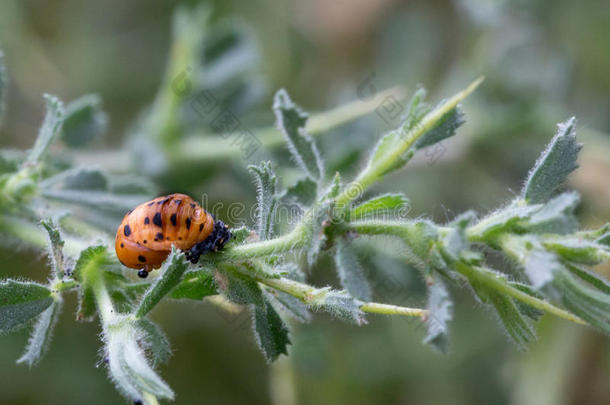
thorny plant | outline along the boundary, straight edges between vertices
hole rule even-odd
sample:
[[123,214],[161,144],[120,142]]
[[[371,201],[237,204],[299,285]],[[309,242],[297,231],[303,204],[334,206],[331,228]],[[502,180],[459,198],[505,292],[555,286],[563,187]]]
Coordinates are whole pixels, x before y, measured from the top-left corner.
[[[425,92],[422,88],[413,95],[398,127],[384,135],[374,146],[366,164],[354,180],[344,183],[339,173],[327,173],[306,114],[281,89],[275,96],[273,109],[278,127],[303,178],[287,189],[282,188],[270,162],[249,167],[257,186],[257,215],[255,228],[233,228],[233,238],[223,251],[206,255],[197,266],[186,262],[183,254],[174,250],[160,270],[144,281],[135,278],[135,272],[120,265],[111,247],[113,234],[104,225],[108,211],[124,211],[149,198],[150,190],[142,180],[106,174],[97,169],[73,167],[60,155],[49,152],[51,144],[61,141],[74,149],[101,133],[106,121],[98,99],[89,95],[64,106],[56,97],[46,96],[47,113],[33,148],[26,153],[3,151],[0,184],[0,228],[6,242],[48,249],[52,271],[47,283],[10,279],[0,281],[0,334],[34,324],[31,337],[18,363],[36,364],[46,350],[66,292],[78,293],[77,319],[84,322],[99,318],[103,333],[103,357],[114,385],[125,397],[138,403],[155,404],[158,398],[173,399],[174,393],[153,369],[171,356],[167,337],[147,315],[165,299],[197,300],[217,296],[250,309],[253,333],[267,362],[286,354],[291,336],[285,318],[309,323],[312,311],[326,312],[344,321],[364,325],[368,313],[415,317],[426,327],[425,342],[446,351],[453,305],[449,288],[468,288],[476,300],[493,311],[510,339],[522,349],[535,339],[534,323],[545,312],[610,334],[610,284],[591,269],[610,258],[610,224],[595,230],[579,231],[574,211],[580,201],[577,192],[555,192],[574,168],[581,145],[577,143],[574,118],[559,124],[557,132],[530,172],[519,196],[499,209],[481,216],[471,210],[444,224],[395,214],[408,206],[408,198],[399,192],[363,199],[363,193],[388,174],[402,169],[415,153],[454,135],[465,118],[459,104],[483,81],[478,79],[464,90],[434,106],[424,102]],[[373,292],[354,246],[355,241],[371,242],[376,237],[396,238],[404,243],[404,260],[425,279],[429,293],[426,308],[411,308],[373,301]],[[166,90],[140,125],[159,139],[154,145],[162,151],[165,145],[172,145],[180,123],[173,117],[179,101]],[[313,265],[322,254],[332,255],[342,288],[308,285],[303,269]],[[364,103],[355,103],[338,115],[320,115],[315,128],[328,128],[374,110]],[[300,206],[294,226],[278,225],[276,215],[282,203]],[[488,251],[497,251],[509,258],[513,268],[508,275],[493,268],[486,259]],[[197,18],[182,12],[176,17],[178,39]],[[273,129],[264,129],[263,146],[276,146]],[[0,92],[5,93],[6,74],[1,68]],[[177,70],[170,62],[169,77]]]

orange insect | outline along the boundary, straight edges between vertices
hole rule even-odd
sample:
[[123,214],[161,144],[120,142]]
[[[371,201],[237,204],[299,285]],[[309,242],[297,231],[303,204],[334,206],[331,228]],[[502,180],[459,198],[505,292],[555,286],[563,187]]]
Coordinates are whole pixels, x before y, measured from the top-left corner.
[[117,231],[115,242],[116,255],[122,264],[130,268],[139,269],[138,275],[143,278],[147,277],[148,273],[154,269],[159,268],[170,253],[173,245],[185,252],[187,259],[194,263],[198,261],[200,256],[209,251],[218,251],[230,239],[231,234],[227,226],[221,221],[217,221],[190,197],[184,194],[173,194],[166,196],[162,196],[140,205],[126,214]]

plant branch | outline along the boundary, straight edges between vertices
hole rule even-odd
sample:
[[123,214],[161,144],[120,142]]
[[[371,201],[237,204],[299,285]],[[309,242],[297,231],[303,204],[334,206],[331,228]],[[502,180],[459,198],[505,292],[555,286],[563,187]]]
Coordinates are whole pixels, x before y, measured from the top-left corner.
[[400,142],[394,149],[375,165],[368,165],[343,191],[335,200],[338,207],[346,207],[353,201],[361,196],[365,190],[382,177],[408,150],[418,139],[435,126],[442,117],[454,108],[464,99],[474,91],[483,80],[482,76],[471,84],[464,90],[458,93],[423,117],[421,121],[413,128],[403,135]]

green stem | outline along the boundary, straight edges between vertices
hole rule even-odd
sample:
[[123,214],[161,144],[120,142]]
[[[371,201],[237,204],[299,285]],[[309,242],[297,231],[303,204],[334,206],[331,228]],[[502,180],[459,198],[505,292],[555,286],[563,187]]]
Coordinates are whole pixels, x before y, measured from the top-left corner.
[[469,279],[474,279],[495,289],[506,295],[523,302],[532,307],[555,315],[561,318],[583,325],[588,325],[585,321],[571,313],[555,306],[546,301],[534,297],[518,289],[513,287],[502,280],[495,276],[493,272],[484,268],[468,265],[462,262],[456,262],[456,269]]
[[[284,278],[264,278],[255,276],[248,274],[249,276],[254,278],[261,283],[293,296],[301,300],[307,305],[314,305],[319,297],[327,292],[329,288],[318,288],[292,280]],[[428,314],[428,310],[417,308],[411,308],[372,302],[367,302],[361,304],[360,308],[363,312],[392,315],[400,315],[407,316],[424,317]]]
[[400,160],[415,141],[435,126],[442,117],[454,108],[464,99],[476,89],[483,80],[482,76],[476,80],[464,90],[458,93],[438,107],[426,114],[418,124],[404,135],[394,149],[374,165],[368,165],[351,183],[347,185],[343,191],[335,200],[338,207],[346,207],[353,201],[361,196],[364,191],[377,181]]

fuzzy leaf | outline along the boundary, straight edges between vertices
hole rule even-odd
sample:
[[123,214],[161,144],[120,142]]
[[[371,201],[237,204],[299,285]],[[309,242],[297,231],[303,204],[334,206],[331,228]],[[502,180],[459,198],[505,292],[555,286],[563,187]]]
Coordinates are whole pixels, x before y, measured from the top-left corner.
[[458,128],[465,123],[465,119],[464,114],[459,106],[457,106],[444,115],[442,117],[435,126],[418,139],[414,145],[415,149],[422,149],[442,141],[455,135]]
[[143,348],[151,354],[152,362],[154,367],[159,364],[166,363],[169,359],[171,355],[171,347],[168,338],[158,325],[151,321],[145,318],[137,320],[137,326],[144,332],[145,336],[143,340]]
[[312,308],[317,309],[321,309],[342,320],[360,325],[365,324],[366,321],[364,312],[360,309],[362,302],[349,295],[347,292],[343,291],[325,290],[321,299],[314,300],[311,304]]
[[240,227],[231,229],[231,233],[232,235],[229,243],[240,244],[244,243],[247,239],[253,235],[254,235],[254,232],[247,227],[246,226],[242,226]]
[[372,294],[370,286],[363,269],[359,263],[356,255],[351,246],[343,239],[337,240],[337,251],[335,257],[335,261],[341,285],[354,297],[364,301],[371,301]]
[[213,276],[205,272],[196,271],[192,272],[186,273],[178,285],[170,292],[169,297],[176,299],[186,299],[201,300],[207,296],[218,294]]
[[575,127],[576,123],[574,116],[568,120],[558,125],[557,133],[539,158],[529,174],[522,192],[523,197],[531,204],[543,203],[547,201],[555,190],[563,183],[569,174],[577,168],[577,158],[582,145],[576,141]]
[[489,288],[482,284],[470,281],[477,295],[484,303],[491,304],[503,326],[511,339],[521,350],[525,350],[531,342],[533,342],[536,338],[535,332],[526,317],[521,311],[520,306],[511,298],[500,293],[493,289]]
[[540,210],[541,205],[521,205],[513,204],[496,211],[488,215],[472,226],[468,229],[468,233],[472,236],[489,241],[496,235],[502,233],[506,233],[518,230],[523,227],[523,223],[529,219],[531,215]]
[[57,175],[44,180],[40,183],[41,188],[48,189],[53,187],[61,189],[74,190],[89,190],[108,191],[108,181],[104,173],[95,168],[83,167],[64,171]]
[[93,268],[105,264],[106,260],[106,254],[107,248],[103,245],[94,245],[96,246],[91,246],[85,249],[81,252],[79,257],[75,266],[72,274],[74,278],[78,280],[82,280],[82,278],[89,268]]
[[525,258],[524,267],[525,272],[532,285],[535,290],[539,290],[553,279],[556,270],[561,267],[556,255],[540,248],[538,248],[528,252]]
[[598,329],[608,335],[610,335],[610,294],[601,291],[581,281],[576,278],[566,270],[556,273],[553,282],[553,295],[558,296],[565,307],[572,312],[589,323],[593,327]]
[[17,363],[24,363],[30,366],[38,363],[47,350],[52,336],[53,329],[61,311],[62,303],[59,299],[51,304],[39,317],[34,327],[27,345],[25,353],[17,360]]
[[277,178],[271,167],[271,162],[267,161],[257,166],[252,165],[247,168],[255,177],[257,188],[257,213],[258,233],[261,240],[269,239],[273,234],[276,210],[278,205],[277,182]]
[[8,79],[6,71],[6,67],[4,61],[4,53],[0,49],[0,127],[2,124],[5,112],[6,101],[7,95]]
[[47,232],[49,239],[49,243],[50,257],[53,271],[56,275],[58,279],[62,279],[64,275],[64,266],[65,260],[63,252],[64,242],[61,236],[58,228],[51,219],[41,220],[41,223]]
[[102,108],[101,98],[97,95],[85,95],[67,104],[65,108],[65,117],[62,130],[62,140],[68,145],[72,147],[81,147],[85,145],[95,138],[103,134],[107,126],[107,117]]
[[386,194],[375,197],[353,208],[350,216],[352,220],[368,218],[379,218],[389,213],[398,213],[401,217],[407,214],[409,207],[409,200],[404,194],[400,193],[401,194]]
[[295,203],[305,207],[312,205],[315,201],[317,194],[317,187],[316,183],[309,178],[305,178],[297,181],[297,183],[290,187],[283,196],[283,199],[289,203]]
[[580,198],[577,192],[567,192],[559,195],[550,200],[538,211],[533,214],[529,221],[528,229],[536,233],[549,233],[566,234],[576,231],[578,227],[578,221],[574,215],[574,211],[580,202]]
[[79,321],[88,322],[92,321],[96,313],[96,307],[95,298],[91,289],[84,287],[80,289],[78,296],[78,306],[76,316],[76,320]]
[[314,218],[311,223],[309,231],[309,243],[307,251],[307,262],[309,266],[312,266],[316,261],[323,247],[327,240],[327,237],[325,233],[325,227],[326,221],[330,218],[332,205],[331,201],[325,201],[317,206],[313,211]]
[[566,267],[572,274],[591,285],[593,287],[603,293],[610,295],[610,283],[608,280],[604,279],[602,275],[596,273],[581,265],[570,263],[566,263]]
[[29,152],[26,161],[29,164],[33,164],[37,163],[41,160],[51,144],[60,132],[64,117],[64,109],[63,104],[57,97],[46,94],[44,96],[47,110],[45,117],[33,147]]
[[562,237],[562,236],[544,238],[542,243],[546,248],[555,252],[564,259],[572,262],[590,265],[595,265],[610,259],[610,252],[607,252],[603,246],[594,242],[583,240],[579,238],[571,236]]
[[161,398],[173,399],[174,395],[170,387],[159,377],[148,363],[144,349],[138,344],[138,340],[142,335],[141,331],[130,322],[125,322],[121,325],[110,328],[105,328],[104,335],[106,345],[105,349],[108,361],[108,367],[110,376],[118,390],[126,397],[133,401],[142,401],[145,392]]
[[275,94],[273,109],[275,113],[277,124],[280,130],[284,135],[290,151],[298,166],[313,180],[318,182],[322,179],[324,174],[323,163],[314,139],[306,132],[307,115],[295,104],[292,101],[285,90],[281,89]]
[[153,283],[143,296],[136,312],[136,317],[142,318],[156,306],[160,301],[164,297],[175,287],[180,283],[182,276],[188,267],[187,263],[183,260],[183,254],[178,254],[174,247],[171,254],[164,263],[160,275]]
[[90,190],[85,193],[81,190],[73,189],[42,189],[42,195],[47,199],[94,208],[106,211],[113,211],[119,213],[124,213],[143,202],[148,200],[150,196],[146,195],[117,195],[102,191]]
[[33,319],[49,307],[53,301],[50,290],[45,286],[32,282],[25,282],[8,279],[0,282],[0,334],[7,333],[25,326]]
[[254,322],[253,327],[256,340],[259,347],[268,363],[272,362],[278,358],[281,354],[287,354],[287,348],[290,343],[289,330],[279,315],[268,301],[265,300],[264,305],[258,305],[254,306]]
[[311,315],[306,306],[301,300],[293,296],[278,290],[272,289],[265,289],[263,292],[265,297],[272,306],[277,310],[302,323],[306,323],[311,321]]
[[232,270],[223,274],[226,274],[228,283],[225,285],[224,293],[229,300],[237,304],[242,305],[253,304],[259,306],[264,305],[264,302],[261,289],[256,281],[238,276]]
[[426,322],[427,326],[427,334],[423,342],[431,345],[443,353],[447,353],[448,349],[448,340],[449,330],[448,323],[452,320],[453,304],[448,291],[445,285],[438,277],[428,288],[428,299],[427,308],[429,315]]

